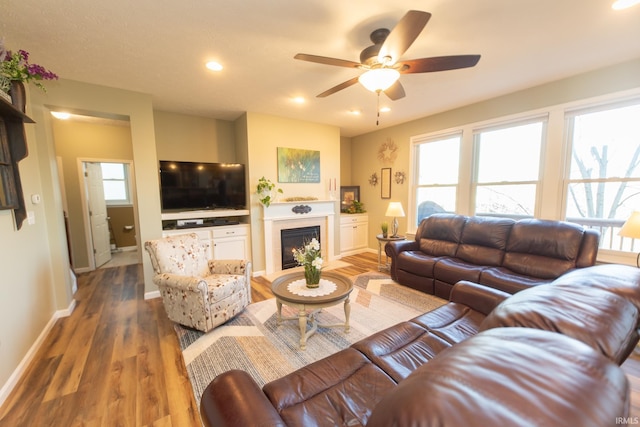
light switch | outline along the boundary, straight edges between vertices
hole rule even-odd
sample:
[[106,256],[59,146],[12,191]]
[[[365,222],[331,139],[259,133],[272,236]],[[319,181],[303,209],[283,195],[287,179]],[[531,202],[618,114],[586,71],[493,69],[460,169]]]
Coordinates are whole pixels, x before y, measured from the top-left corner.
[[27,211],[27,222],[30,226],[31,225],[35,224],[35,212],[33,211]]

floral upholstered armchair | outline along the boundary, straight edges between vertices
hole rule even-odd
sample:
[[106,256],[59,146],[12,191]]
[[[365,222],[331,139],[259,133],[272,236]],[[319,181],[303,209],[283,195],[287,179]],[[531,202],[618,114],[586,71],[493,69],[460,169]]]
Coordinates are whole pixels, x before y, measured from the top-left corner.
[[251,302],[251,263],[246,260],[219,260],[207,259],[208,248],[200,243],[196,234],[190,233],[145,242],[145,248],[149,254],[155,273],[153,281],[159,288],[168,317],[176,323],[206,332],[224,323],[241,312]]

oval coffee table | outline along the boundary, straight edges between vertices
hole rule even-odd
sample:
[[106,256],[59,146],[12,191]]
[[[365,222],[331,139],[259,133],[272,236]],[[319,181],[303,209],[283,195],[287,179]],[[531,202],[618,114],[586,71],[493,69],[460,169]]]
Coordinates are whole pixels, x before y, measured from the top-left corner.
[[[282,320],[298,320],[300,329],[300,349],[305,351],[307,339],[320,327],[345,327],[345,332],[349,332],[349,319],[350,311],[349,296],[353,289],[353,285],[350,279],[338,273],[326,272],[321,273],[321,279],[327,280],[336,284],[336,289],[329,294],[320,296],[303,296],[292,293],[287,288],[290,283],[304,278],[303,272],[297,272],[284,275],[275,279],[272,283],[272,291],[275,296],[277,307],[277,325],[281,324]],[[323,308],[336,305],[344,301],[345,322],[341,324],[318,324],[314,315]],[[294,317],[283,318],[281,312],[283,304],[295,308],[298,312],[298,316]],[[306,331],[308,321],[311,325],[311,329]]]

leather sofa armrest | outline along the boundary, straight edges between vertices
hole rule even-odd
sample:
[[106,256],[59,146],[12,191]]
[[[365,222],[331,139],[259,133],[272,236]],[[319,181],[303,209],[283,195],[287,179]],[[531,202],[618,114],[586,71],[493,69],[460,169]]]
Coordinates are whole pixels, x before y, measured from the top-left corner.
[[237,370],[230,370],[216,377],[205,389],[202,396],[200,410],[204,427],[245,426],[286,426],[284,422],[269,400],[252,378],[245,371]]
[[465,305],[478,312],[482,313],[486,316],[505,299],[511,296],[509,293],[493,288],[469,281],[463,281],[456,282],[453,288],[450,297],[449,301]]
[[393,280],[397,280],[397,271],[396,273],[397,265],[397,257],[401,252],[406,251],[415,250],[419,250],[419,243],[414,240],[402,240],[398,241],[394,241],[388,242],[385,246],[384,250],[386,255],[391,258],[390,275]]

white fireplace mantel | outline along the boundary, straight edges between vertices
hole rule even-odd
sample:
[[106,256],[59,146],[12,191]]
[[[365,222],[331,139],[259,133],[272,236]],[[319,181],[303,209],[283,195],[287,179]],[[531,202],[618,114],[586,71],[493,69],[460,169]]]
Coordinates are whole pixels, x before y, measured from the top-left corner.
[[263,222],[265,249],[265,265],[266,275],[282,270],[281,251],[281,230],[320,225],[321,249],[323,257],[327,262],[333,260],[335,256],[334,249],[334,219],[337,202],[329,200],[323,201],[316,200],[312,201],[282,202],[273,203],[268,207],[263,207]]

